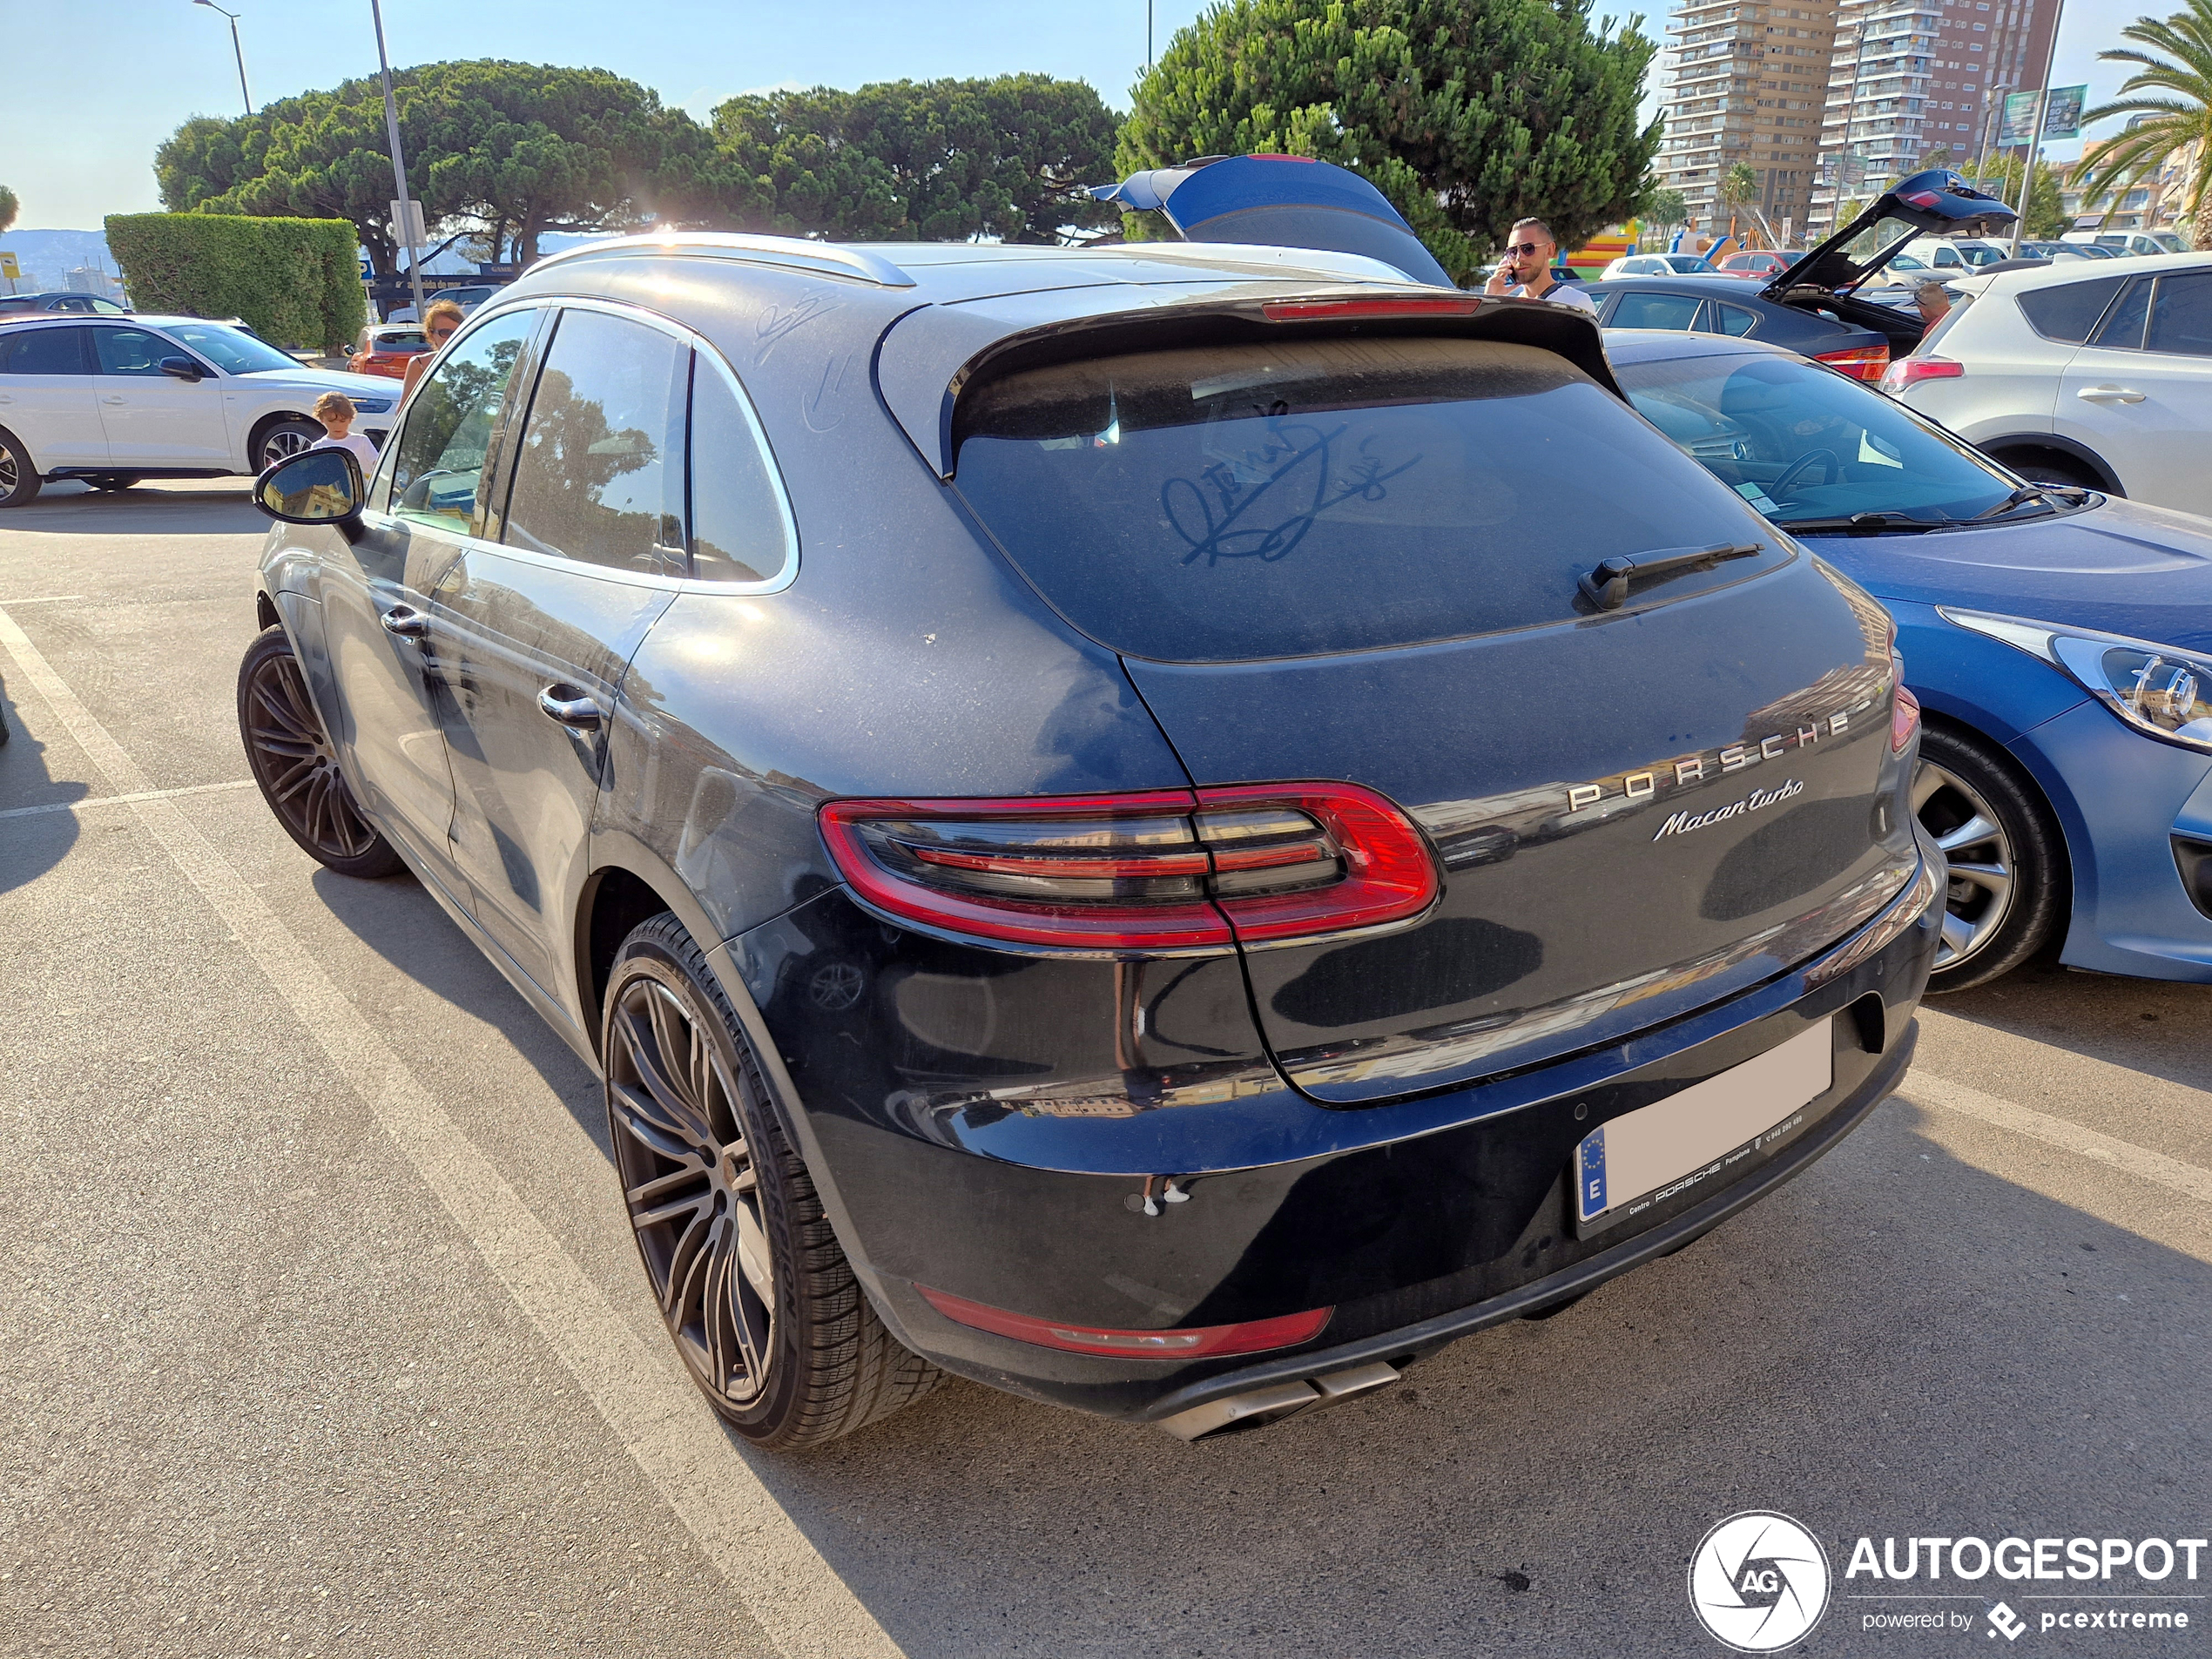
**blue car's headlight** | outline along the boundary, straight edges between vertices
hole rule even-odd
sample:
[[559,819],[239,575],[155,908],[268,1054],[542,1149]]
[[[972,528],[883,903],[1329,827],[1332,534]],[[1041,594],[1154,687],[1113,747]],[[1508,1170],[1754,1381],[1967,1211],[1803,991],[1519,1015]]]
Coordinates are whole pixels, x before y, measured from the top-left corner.
[[387,399],[374,399],[354,398],[350,400],[356,412],[361,414],[380,414],[388,412],[393,406],[392,401]]
[[1950,623],[2011,644],[2046,661],[2074,678],[2129,725],[2153,738],[2212,753],[2212,657],[2122,636],[1939,606],[1939,614]]

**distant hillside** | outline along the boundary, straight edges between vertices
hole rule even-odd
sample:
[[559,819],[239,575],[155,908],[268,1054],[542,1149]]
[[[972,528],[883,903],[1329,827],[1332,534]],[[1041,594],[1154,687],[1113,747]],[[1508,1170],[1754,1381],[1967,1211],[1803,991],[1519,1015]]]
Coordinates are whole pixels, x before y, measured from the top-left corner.
[[88,264],[98,265],[111,274],[118,268],[109,253],[102,233],[71,230],[43,230],[17,228],[0,235],[0,250],[14,253],[26,278],[37,277],[39,289],[34,290],[25,282],[17,284],[19,291],[27,292],[64,287],[68,270]]

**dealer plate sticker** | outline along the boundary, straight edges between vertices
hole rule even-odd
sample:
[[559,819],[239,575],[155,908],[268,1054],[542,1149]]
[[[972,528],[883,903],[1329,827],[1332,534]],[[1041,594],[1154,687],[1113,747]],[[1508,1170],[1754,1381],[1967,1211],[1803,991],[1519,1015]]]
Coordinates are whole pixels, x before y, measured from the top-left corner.
[[1733,1163],[1795,1132],[1805,1121],[1807,1108],[1833,1086],[1833,1021],[1824,1021],[1750,1060],[1679,1091],[1662,1101],[1610,1120],[1581,1140],[1575,1156],[1578,1233],[1588,1234],[1634,1215],[1724,1171]]

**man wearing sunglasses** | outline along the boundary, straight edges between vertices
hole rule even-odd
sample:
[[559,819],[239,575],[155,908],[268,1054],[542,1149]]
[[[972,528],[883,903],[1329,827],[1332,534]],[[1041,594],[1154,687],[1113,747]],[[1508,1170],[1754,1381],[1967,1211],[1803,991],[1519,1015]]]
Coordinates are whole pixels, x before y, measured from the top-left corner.
[[1537,299],[1576,308],[1595,316],[1597,309],[1591,297],[1581,289],[1554,281],[1550,269],[1557,255],[1557,244],[1548,226],[1539,219],[1519,219],[1512,228],[1501,263],[1485,285],[1485,293]]

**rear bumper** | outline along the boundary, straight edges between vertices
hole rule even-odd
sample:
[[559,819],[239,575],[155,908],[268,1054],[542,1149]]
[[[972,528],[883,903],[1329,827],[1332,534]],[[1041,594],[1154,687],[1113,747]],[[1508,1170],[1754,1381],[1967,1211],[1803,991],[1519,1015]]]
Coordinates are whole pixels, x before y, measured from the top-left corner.
[[[1284,1090],[1072,1120],[1049,1119],[998,1141],[964,1108],[956,1135],[791,1042],[778,1042],[803,1103],[792,1125],[848,1255],[895,1336],[949,1370],[1023,1396],[1125,1420],[1147,1422],[1264,1383],[1422,1353],[1458,1336],[1567,1298],[1693,1238],[1812,1162],[1896,1086],[1910,1061],[1916,1008],[1934,954],[1940,884],[1931,864],[1889,909],[1811,963],[1727,1002],[1606,1049],[1467,1089],[1354,1111],[1329,1108]],[[1590,1130],[1750,1059],[1824,1022],[1833,1033],[1833,1082],[1786,1134],[1590,1238],[1578,1238],[1569,1219],[1568,1169],[1575,1146]],[[1311,1342],[1262,1355],[1184,1360],[1062,1352],[951,1321],[921,1295],[918,1284],[994,1308],[1096,1328],[1150,1330],[1236,1324],[1332,1306],[1330,1324]],[[1082,1162],[1100,1144],[1134,1146],[1161,1159],[1134,1169],[1177,1178],[1190,1201],[1143,1212],[1146,1177]],[[819,951],[771,970],[786,986],[824,986]],[[759,994],[761,957],[736,941],[732,960]],[[1215,1130],[1211,1159],[1198,1159],[1191,1130],[1161,1128],[1180,1121]],[[1065,1154],[1076,1169],[1021,1161],[1023,1152]]]

